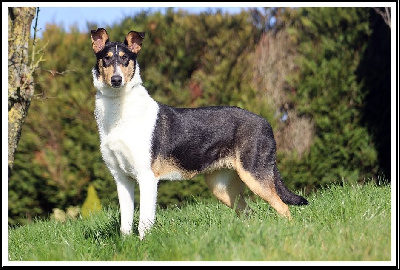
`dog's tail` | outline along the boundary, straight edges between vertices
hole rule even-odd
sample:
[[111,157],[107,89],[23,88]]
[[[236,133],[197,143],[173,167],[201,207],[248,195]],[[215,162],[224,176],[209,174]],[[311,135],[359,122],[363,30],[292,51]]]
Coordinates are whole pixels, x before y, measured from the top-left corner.
[[287,188],[283,182],[277,169],[276,167],[274,170],[274,177],[275,187],[279,196],[284,203],[292,205],[307,205],[308,201],[303,197],[294,193]]

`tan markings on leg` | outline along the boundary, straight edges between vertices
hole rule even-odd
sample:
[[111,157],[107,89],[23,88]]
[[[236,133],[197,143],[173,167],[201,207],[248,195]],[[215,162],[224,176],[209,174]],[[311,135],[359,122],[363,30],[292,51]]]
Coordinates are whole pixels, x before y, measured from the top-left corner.
[[243,198],[243,194],[244,184],[240,179],[235,171],[224,169],[225,170],[216,171],[205,175],[205,179],[208,186],[214,195],[222,202],[229,207],[232,208],[236,207],[235,211],[239,214],[240,213],[246,213],[250,210],[247,205],[247,204]]
[[263,180],[259,180],[254,177],[251,173],[243,169],[243,167],[237,159],[236,165],[236,169],[238,174],[241,179],[249,188],[251,190],[272,206],[281,216],[291,219],[291,216],[289,208],[281,199],[277,193],[276,188],[275,190],[273,175],[266,175]]
[[189,179],[195,176],[198,172],[196,171],[191,171],[183,170],[177,163],[177,162],[172,159],[166,159],[161,157],[157,157],[153,162],[151,166],[151,170],[152,170],[156,178],[173,180],[178,179]]
[[223,169],[234,169],[234,167],[235,159],[231,156],[227,156],[223,158],[221,158],[212,163],[205,171],[206,172],[212,172],[216,170]]

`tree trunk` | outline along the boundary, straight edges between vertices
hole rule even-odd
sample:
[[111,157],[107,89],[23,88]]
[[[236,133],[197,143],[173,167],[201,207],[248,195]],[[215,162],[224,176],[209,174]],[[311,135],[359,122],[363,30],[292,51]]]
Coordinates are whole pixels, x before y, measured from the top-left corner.
[[26,117],[34,90],[32,74],[33,73],[28,64],[28,43],[30,36],[30,30],[32,21],[35,15],[36,7],[8,7],[8,48],[9,52],[8,57],[8,178],[10,178],[14,160],[14,155],[20,138],[22,126]]

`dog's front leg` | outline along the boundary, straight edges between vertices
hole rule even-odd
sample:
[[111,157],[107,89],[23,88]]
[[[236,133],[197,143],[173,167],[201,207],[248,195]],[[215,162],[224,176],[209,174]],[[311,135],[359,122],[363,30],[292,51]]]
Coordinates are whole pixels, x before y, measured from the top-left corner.
[[120,229],[121,233],[126,235],[131,234],[132,230],[134,210],[134,184],[135,184],[133,179],[124,175],[117,178],[116,182],[121,216],[121,224]]
[[156,208],[157,194],[157,187],[158,181],[152,172],[141,175],[137,177],[140,191],[140,212],[138,230],[141,241],[145,235],[154,224]]

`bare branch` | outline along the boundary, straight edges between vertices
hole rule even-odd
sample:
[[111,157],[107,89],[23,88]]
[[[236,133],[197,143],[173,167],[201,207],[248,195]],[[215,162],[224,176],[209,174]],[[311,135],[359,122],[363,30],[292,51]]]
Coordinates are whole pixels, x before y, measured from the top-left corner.
[[391,12],[390,7],[386,7],[384,8],[385,10],[383,11],[379,8],[374,7],[375,12],[381,16],[386,24],[391,28]]
[[52,74],[52,76],[59,75],[64,75],[69,72],[75,72],[75,70],[65,70],[61,72],[54,70],[48,70],[40,68],[38,69],[42,69],[40,70],[44,71],[48,72]]

